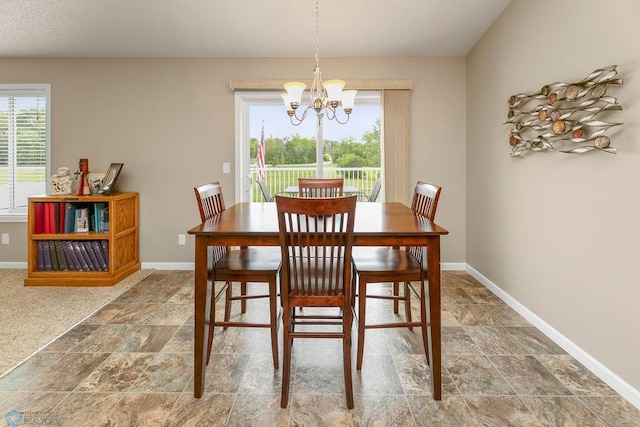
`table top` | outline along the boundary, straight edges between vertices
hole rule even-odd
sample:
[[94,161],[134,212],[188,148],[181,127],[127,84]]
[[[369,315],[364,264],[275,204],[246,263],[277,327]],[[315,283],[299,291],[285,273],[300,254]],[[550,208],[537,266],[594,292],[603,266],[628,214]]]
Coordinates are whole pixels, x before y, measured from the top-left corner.
[[[345,185],[344,187],[343,185],[343,193],[346,195],[357,193],[359,192],[358,188],[354,186]],[[283,192],[289,194],[299,194],[299,187],[294,185],[293,186],[289,186],[284,189]]]
[[[420,239],[427,237],[446,235],[448,231],[425,218],[416,214],[408,207],[401,203],[395,202],[374,203],[368,202],[358,202],[356,208],[356,214],[354,226],[354,245],[393,245],[398,244],[398,239],[403,239],[402,246],[410,243],[405,239],[414,237]],[[228,208],[219,215],[190,229],[187,233],[197,236],[240,238],[251,239],[249,243],[253,245],[279,245],[278,236],[277,209],[275,203],[239,203]]]

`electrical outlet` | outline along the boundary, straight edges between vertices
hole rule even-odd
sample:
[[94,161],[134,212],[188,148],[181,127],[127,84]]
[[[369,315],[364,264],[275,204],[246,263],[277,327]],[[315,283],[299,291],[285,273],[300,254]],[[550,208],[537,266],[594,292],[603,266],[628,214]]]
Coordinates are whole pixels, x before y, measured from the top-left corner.
[[186,235],[184,234],[178,234],[178,245],[185,245],[186,243]]
[[9,234],[7,233],[2,233],[2,244],[4,245],[8,245],[10,241],[9,240]]

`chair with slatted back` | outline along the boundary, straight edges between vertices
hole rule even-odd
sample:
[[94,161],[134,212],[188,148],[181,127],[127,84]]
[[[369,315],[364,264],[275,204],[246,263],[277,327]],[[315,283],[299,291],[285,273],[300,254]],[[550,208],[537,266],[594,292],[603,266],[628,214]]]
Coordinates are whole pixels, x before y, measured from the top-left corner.
[[[207,355],[207,363],[209,362],[213,340],[214,326],[222,326],[224,330],[230,327],[244,327],[269,328],[271,333],[271,343],[274,368],[278,369],[278,346],[277,342],[278,324],[277,295],[277,279],[281,264],[279,248],[271,247],[252,247],[235,250],[222,246],[209,247],[208,257],[211,292],[209,315],[210,322]],[[212,219],[224,212],[225,206],[220,183],[215,182],[195,187],[194,190],[202,222]],[[270,307],[269,323],[261,323],[231,320],[231,307],[233,301],[241,301],[241,313],[245,314],[247,299],[268,298]],[[248,282],[266,282],[269,286],[269,293],[256,295],[247,293],[247,286]],[[225,297],[224,320],[220,321],[215,321],[215,304],[224,293]],[[233,283],[240,283],[240,295],[234,295]],[[215,282],[224,282],[224,286],[216,293],[215,289]]]
[[[425,353],[428,362],[429,356],[427,335],[428,309],[425,291],[426,265],[423,266],[424,248],[420,246],[404,248],[373,248],[369,250],[360,252],[354,252],[353,259],[353,275],[358,284],[358,304],[357,317],[358,331],[357,360],[356,364],[358,371],[362,367],[365,333],[366,329],[404,327],[411,329],[416,326],[421,328]],[[430,221],[434,220],[442,187],[418,181],[415,188],[411,208],[419,217]],[[405,310],[405,319],[398,322],[366,324],[366,301],[371,298],[394,300],[394,313],[398,313],[398,302],[403,302]],[[367,294],[368,285],[374,283],[389,283],[394,282],[392,295],[380,294]],[[421,317],[419,322],[413,321],[411,313],[411,296],[412,292],[419,300]],[[404,294],[399,296],[399,282],[404,282]],[[419,291],[415,288],[413,282],[419,282]]]
[[[351,303],[351,258],[356,196],[329,198],[304,198],[276,196],[282,263],[280,286],[284,337],[283,344],[283,369],[281,407],[286,408],[288,403],[292,340],[299,338],[342,338],[345,391],[348,409],[354,408],[353,398],[351,364],[351,330],[353,317]],[[305,315],[294,313],[296,308],[305,307]]]
[[343,196],[344,180],[343,178],[298,178],[299,197],[336,197]]

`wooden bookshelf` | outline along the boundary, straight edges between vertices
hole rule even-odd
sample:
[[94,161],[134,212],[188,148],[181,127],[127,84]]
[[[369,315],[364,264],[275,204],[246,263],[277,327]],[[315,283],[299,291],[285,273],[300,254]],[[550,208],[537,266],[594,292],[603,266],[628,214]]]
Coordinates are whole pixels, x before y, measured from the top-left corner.
[[[25,286],[109,286],[113,285],[141,268],[139,256],[138,192],[125,192],[108,195],[82,195],[47,196],[29,197],[28,202],[28,274],[24,281]],[[108,269],[83,271],[69,270],[48,270],[39,268],[38,257],[38,242],[43,241],[51,242],[62,241],[80,242],[87,241],[101,242],[107,240],[108,252]],[[56,232],[42,232],[39,225],[36,234],[36,208],[39,203],[56,203],[65,205],[82,206],[104,203],[109,213],[107,231],[88,231],[64,233],[63,229]]]

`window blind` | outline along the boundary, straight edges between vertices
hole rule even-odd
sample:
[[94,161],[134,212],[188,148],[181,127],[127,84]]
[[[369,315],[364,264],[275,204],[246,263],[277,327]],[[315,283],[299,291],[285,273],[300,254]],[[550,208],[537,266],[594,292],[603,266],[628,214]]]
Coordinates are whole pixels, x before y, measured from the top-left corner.
[[46,193],[48,170],[49,134],[49,85],[0,85],[0,216],[25,215],[28,197]]

